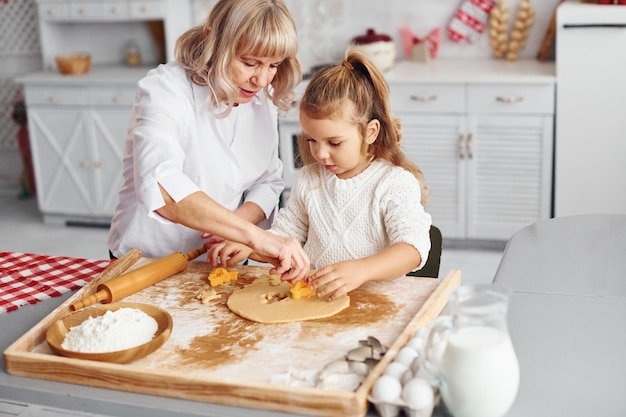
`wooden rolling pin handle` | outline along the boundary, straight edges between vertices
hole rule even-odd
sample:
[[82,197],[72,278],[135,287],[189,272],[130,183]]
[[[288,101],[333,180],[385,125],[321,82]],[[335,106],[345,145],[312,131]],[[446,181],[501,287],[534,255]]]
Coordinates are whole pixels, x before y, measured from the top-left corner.
[[70,305],[70,310],[75,311],[94,304],[100,302],[109,303],[112,299],[110,292],[104,289],[102,289],[93,294],[78,301]]
[[196,258],[207,251],[207,249],[203,247],[202,247],[191,251],[186,254],[185,255],[185,256],[189,262],[190,261]]

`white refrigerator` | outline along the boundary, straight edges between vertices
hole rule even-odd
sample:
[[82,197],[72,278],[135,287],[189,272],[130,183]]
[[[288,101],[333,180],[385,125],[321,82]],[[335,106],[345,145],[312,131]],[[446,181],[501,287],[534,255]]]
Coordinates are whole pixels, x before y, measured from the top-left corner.
[[556,65],[557,87],[556,128],[555,132],[554,213],[555,217],[580,214],[603,213],[613,213],[626,214],[626,5],[604,5],[564,2],[557,9]]

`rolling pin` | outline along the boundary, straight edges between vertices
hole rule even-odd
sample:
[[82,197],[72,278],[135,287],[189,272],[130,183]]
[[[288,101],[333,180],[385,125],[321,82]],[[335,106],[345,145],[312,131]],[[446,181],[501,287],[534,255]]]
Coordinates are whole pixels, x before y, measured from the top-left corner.
[[107,304],[130,295],[185,270],[189,261],[194,259],[206,251],[206,248],[199,248],[184,254],[181,252],[174,252],[153,262],[112,279],[98,286],[95,293],[75,302],[70,305],[70,310],[75,311],[93,304],[99,302]]

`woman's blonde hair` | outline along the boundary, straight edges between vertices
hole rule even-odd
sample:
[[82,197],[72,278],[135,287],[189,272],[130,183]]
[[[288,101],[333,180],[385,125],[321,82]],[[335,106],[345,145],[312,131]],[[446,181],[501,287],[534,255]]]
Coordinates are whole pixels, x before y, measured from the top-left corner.
[[[367,124],[375,118],[380,122],[380,130],[377,138],[372,144],[362,143],[362,152],[372,160],[380,158],[405,169],[413,174],[420,182],[422,204],[428,200],[428,189],[422,172],[419,167],[408,159],[401,149],[402,129],[399,119],[392,116],[390,105],[390,92],[383,75],[369,59],[359,51],[347,50],[343,63],[336,65],[331,65],[317,71],[312,77],[305,90],[299,106],[300,112],[313,119],[350,120],[358,126],[363,139],[365,136]],[[299,135],[298,140],[301,162],[306,165],[316,163],[304,135]],[[346,100],[352,102],[354,106],[345,106]],[[345,114],[348,108],[354,109],[350,114]]]
[[216,108],[221,104],[227,104],[226,114],[231,110],[238,94],[238,87],[230,81],[229,66],[232,61],[242,56],[271,57],[284,57],[284,61],[279,66],[270,88],[266,87],[265,92],[279,109],[287,110],[293,101],[293,89],[302,79],[302,71],[297,55],[298,42],[295,24],[288,9],[282,0],[219,0],[212,9],[203,24],[193,27],[178,38],[175,47],[175,60],[189,72],[194,83],[203,86],[208,86],[211,92],[209,100]]

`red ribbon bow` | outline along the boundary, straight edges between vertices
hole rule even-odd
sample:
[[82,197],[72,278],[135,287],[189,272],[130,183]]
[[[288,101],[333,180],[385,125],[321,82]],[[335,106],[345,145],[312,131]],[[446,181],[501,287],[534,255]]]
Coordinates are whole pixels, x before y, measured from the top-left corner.
[[406,57],[411,58],[413,46],[417,44],[425,44],[429,53],[429,57],[433,59],[437,57],[440,39],[440,28],[435,28],[428,33],[425,37],[421,38],[417,37],[408,27],[402,27],[400,31],[401,38]]

